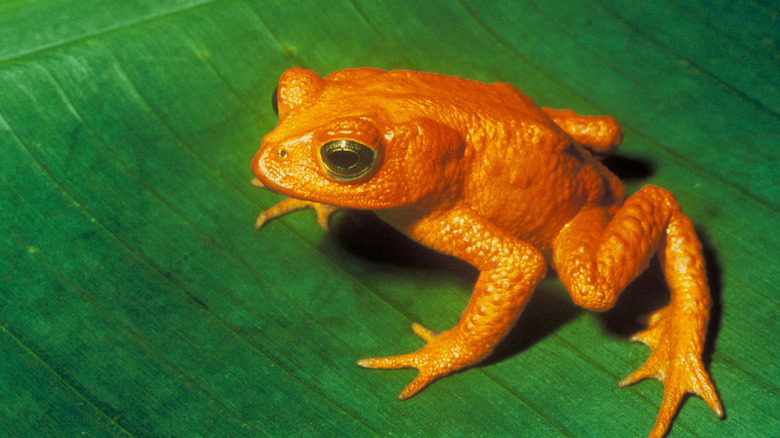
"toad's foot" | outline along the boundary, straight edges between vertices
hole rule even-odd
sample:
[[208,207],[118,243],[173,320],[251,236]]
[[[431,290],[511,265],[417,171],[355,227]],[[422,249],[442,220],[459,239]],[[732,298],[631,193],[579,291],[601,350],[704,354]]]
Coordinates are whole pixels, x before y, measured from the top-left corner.
[[[331,216],[342,207],[336,206],[298,199],[293,198],[289,198],[262,212],[256,220],[255,228],[259,230],[266,224],[272,220],[298,210],[309,208],[314,209],[317,215],[317,220],[322,229],[326,231],[329,229],[329,221]],[[254,186],[264,188],[265,186],[256,177],[250,181]]]
[[675,309],[669,306],[656,311],[649,318],[649,327],[633,336],[630,341],[641,342],[649,346],[652,351],[646,362],[633,373],[619,382],[620,388],[647,378],[656,378],[664,384],[664,395],[657,420],[650,437],[662,437],[669,426],[685,393],[695,394],[703,399],[718,417],[723,418],[724,412],[720,401],[708,374],[701,363],[701,340],[691,342],[696,336],[685,324],[685,316],[675,314]]
[[471,350],[458,333],[457,327],[443,332],[434,332],[414,322],[412,328],[415,333],[427,342],[423,348],[415,352],[403,355],[379,358],[360,359],[357,363],[360,367],[375,369],[387,369],[416,368],[419,372],[418,376],[399,394],[398,399],[403,400],[410,398],[435,380],[479,361],[484,358],[478,355],[471,354]]

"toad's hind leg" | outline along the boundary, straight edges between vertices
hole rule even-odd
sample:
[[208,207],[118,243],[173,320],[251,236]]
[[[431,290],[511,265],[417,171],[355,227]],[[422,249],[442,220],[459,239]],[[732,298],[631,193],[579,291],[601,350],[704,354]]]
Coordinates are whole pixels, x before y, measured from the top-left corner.
[[704,399],[717,416],[723,417],[723,410],[710,378],[703,366],[701,358],[709,314],[710,301],[700,244],[691,222],[681,211],[679,206],[670,193],[658,187],[646,186],[628,199],[611,218],[604,209],[594,208],[582,211],[562,230],[554,243],[554,264],[562,281],[577,304],[595,310],[607,310],[613,305],[622,289],[634,278],[645,269],[652,255],[658,250],[665,277],[671,290],[671,303],[649,316],[647,329],[633,336],[631,340],[646,343],[652,351],[646,363],[618,384],[625,386],[646,378],[657,378],[664,383],[664,396],[651,438],[664,435],[685,393],[693,393]]
[[582,116],[571,110],[558,110],[550,108],[542,108],[543,112],[549,116],[557,126],[561,128],[571,139],[583,146],[600,159],[612,154],[616,150],[622,139],[622,131],[617,122],[613,118],[606,116]]

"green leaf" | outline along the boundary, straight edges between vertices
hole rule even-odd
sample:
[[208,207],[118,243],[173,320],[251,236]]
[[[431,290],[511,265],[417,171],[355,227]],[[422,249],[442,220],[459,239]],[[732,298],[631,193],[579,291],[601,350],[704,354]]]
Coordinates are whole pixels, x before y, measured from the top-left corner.
[[511,337],[489,363],[439,381],[410,401],[398,402],[394,396],[414,377],[414,371],[367,371],[353,365],[358,358],[406,352],[422,345],[408,327],[415,320],[437,330],[452,327],[467,302],[474,279],[473,269],[415,246],[370,220],[337,215],[333,233],[322,233],[310,212],[289,216],[256,233],[252,226],[257,214],[282,198],[250,186],[249,162],[263,136],[276,124],[269,98],[282,71],[299,64],[324,74],[347,67],[409,68],[514,84],[542,105],[616,116],[626,129],[625,143],[612,164],[632,189],[655,183],[672,191],[696,224],[706,245],[714,302],[708,364],[728,415],[720,422],[698,398],[687,400],[669,436],[778,436],[778,210],[780,206],[780,35],[777,5],[766,2],[637,2],[602,0],[563,2],[140,0],[134,2],[7,0],[0,7],[0,246],[0,435],[35,436],[643,436],[652,428],[661,398],[661,384],[653,381],[618,390],[614,384],[645,361],[647,348],[626,343],[636,315],[662,303],[666,292],[654,267],[627,290],[617,309],[602,315],[577,310],[555,278],[545,279]]

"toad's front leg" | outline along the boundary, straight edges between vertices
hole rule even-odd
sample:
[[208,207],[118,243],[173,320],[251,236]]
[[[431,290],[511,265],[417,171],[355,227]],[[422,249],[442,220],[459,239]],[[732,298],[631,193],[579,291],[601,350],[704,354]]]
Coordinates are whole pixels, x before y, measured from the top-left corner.
[[424,347],[413,353],[397,356],[360,360],[358,365],[368,368],[415,368],[420,371],[415,380],[399,395],[400,400],[411,397],[433,381],[452,372],[477,363],[486,358],[512,327],[535,287],[545,274],[546,263],[542,255],[535,247],[507,234],[484,220],[469,209],[457,209],[426,218],[408,227],[389,221],[423,244],[444,253],[463,259],[479,269],[480,273],[469,304],[455,327],[439,333],[428,330],[418,324],[413,325],[414,331],[428,343]]
[[[255,227],[258,231],[270,221],[295,211],[310,208],[315,210],[318,222],[323,230],[328,231],[330,218],[333,214],[342,208],[336,206],[309,201],[293,198],[288,198],[261,213],[256,220]],[[257,187],[266,188],[259,179],[255,178],[251,180],[251,184]]]

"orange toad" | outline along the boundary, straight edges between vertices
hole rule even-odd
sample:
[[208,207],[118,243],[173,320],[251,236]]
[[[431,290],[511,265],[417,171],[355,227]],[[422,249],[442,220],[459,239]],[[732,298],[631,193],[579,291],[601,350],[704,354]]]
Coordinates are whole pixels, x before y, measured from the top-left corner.
[[701,360],[710,304],[701,247],[692,224],[669,191],[647,185],[625,200],[623,184],[598,161],[615,150],[621,140],[621,130],[612,118],[580,116],[571,111],[537,107],[532,100],[508,84],[487,84],[441,75],[408,71],[387,72],[365,68],[341,71],[322,78],[307,70],[295,68],[283,73],[277,91],[278,126],[266,136],[250,167],[258,178],[254,183],[291,197],[260,215],[256,227],[299,208],[316,208],[320,224],[326,229],[329,216],[340,208],[373,210],[377,216],[419,243],[472,264],[480,271],[471,299],[455,328],[435,333],[416,323],[412,328],[427,344],[418,351],[405,355],[359,360],[358,365],[368,368],[416,368],[420,373],[398,398],[409,398],[437,378],[484,360],[512,327],[550,263],[578,306],[602,312],[613,306],[624,287],[645,269],[656,250],[671,291],[671,303],[649,317],[649,328],[632,337],[653,349],[646,363],[619,383],[623,387],[645,378],[657,378],[664,383],[664,399],[651,437],[664,435],[685,393],[700,395],[718,416],[724,415],[720,402]]

